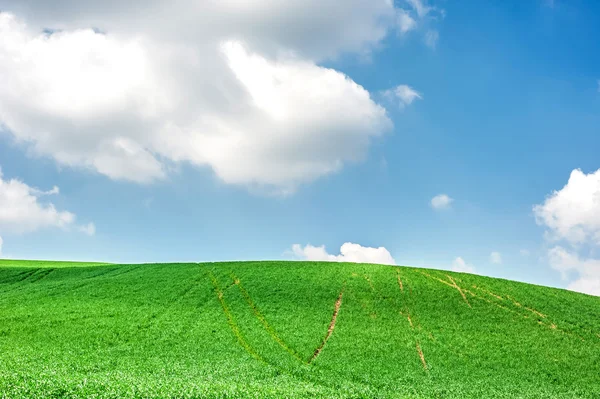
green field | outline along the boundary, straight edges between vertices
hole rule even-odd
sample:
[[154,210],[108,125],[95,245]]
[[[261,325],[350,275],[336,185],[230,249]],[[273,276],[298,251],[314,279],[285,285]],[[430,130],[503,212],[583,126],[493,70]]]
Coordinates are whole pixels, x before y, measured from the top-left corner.
[[305,397],[362,398],[600,398],[600,298],[545,287],[446,271],[387,266],[308,262],[240,262],[236,263],[119,265],[1,261],[0,266],[0,398],[264,398]]

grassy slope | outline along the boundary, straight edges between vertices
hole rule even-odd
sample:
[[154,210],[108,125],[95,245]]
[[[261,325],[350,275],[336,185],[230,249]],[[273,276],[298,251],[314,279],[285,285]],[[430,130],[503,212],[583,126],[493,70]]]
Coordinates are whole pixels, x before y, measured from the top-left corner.
[[[269,262],[157,265],[97,265],[93,267],[33,262],[19,264],[0,262],[0,398],[151,397],[336,397],[495,398],[533,397],[595,398],[600,396],[600,298],[560,290],[477,276],[440,271],[372,265]],[[343,290],[334,330],[316,360],[310,360],[328,332],[336,302]]]

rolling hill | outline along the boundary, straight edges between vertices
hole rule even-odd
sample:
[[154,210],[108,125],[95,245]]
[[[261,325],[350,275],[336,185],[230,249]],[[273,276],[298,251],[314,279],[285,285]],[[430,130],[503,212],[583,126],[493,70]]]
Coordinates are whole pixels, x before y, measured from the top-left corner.
[[561,290],[478,276],[436,270],[374,265],[307,262],[254,262],[122,265],[2,260],[0,264],[0,398],[272,398],[297,397],[370,398],[600,398],[600,298]]

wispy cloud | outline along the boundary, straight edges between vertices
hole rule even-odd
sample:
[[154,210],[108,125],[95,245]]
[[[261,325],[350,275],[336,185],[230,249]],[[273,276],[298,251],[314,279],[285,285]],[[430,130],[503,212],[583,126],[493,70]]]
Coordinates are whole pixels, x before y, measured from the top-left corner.
[[397,102],[399,107],[402,109],[412,104],[415,100],[423,98],[421,94],[411,87],[405,84],[401,84],[393,88],[386,90],[382,93],[385,98],[392,102]]

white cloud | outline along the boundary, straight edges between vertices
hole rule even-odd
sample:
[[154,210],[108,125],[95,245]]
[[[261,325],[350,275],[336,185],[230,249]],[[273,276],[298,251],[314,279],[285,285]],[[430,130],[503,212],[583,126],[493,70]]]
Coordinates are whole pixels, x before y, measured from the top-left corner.
[[430,30],[426,33],[425,38],[425,44],[429,47],[433,49],[435,49],[436,48],[439,37],[439,32],[435,30]]
[[383,96],[387,99],[393,102],[397,101],[400,108],[403,108],[413,103],[414,100],[418,99],[422,99],[422,95],[411,87],[407,85],[399,85],[394,88],[383,91]]
[[559,246],[551,249],[548,254],[550,265],[556,270],[560,272],[564,280],[569,280],[571,275],[576,275],[576,279],[572,281],[568,284],[567,289],[594,295],[600,296],[600,259],[583,259],[576,253]]
[[500,253],[495,251],[490,254],[490,262],[494,264],[502,264],[502,257]]
[[397,22],[399,31],[401,34],[405,34],[417,28],[417,23],[414,18],[410,16],[409,12],[405,10],[399,10],[397,16]]
[[438,210],[442,210],[450,208],[451,205],[454,200],[452,198],[445,194],[441,194],[436,196],[431,199],[430,203],[433,209]]
[[521,256],[526,257],[530,255],[530,251],[525,249],[521,249],[519,252]]
[[44,192],[29,186],[21,181],[16,179],[4,180],[0,169],[0,234],[11,233],[19,234],[31,232],[45,228],[56,227],[65,229],[75,225],[76,216],[72,213],[67,211],[58,211],[52,203],[44,203],[40,202],[40,197],[47,195],[52,195],[58,193],[58,188],[54,187],[51,191]]
[[537,223],[548,228],[548,237],[554,240],[565,240],[572,244],[579,244],[588,243],[600,245],[600,169],[593,173],[587,174],[578,169],[572,171],[567,184],[560,191],[555,191],[545,200],[543,204],[535,205],[533,209]]
[[416,12],[419,17],[422,18],[426,16],[432,11],[434,10],[434,8],[426,5],[426,4],[427,3],[422,0],[407,0],[407,1],[412,7]]
[[298,258],[307,260],[316,261],[346,262],[359,263],[367,263],[396,265],[396,263],[394,259],[386,248],[382,247],[375,248],[369,247],[364,247],[358,244],[347,242],[342,245],[340,249],[340,255],[334,255],[330,254],[326,251],[325,246],[316,247],[311,245],[307,245],[303,247],[299,244],[292,245],[292,253]]
[[[588,256],[600,247],[600,170],[587,174],[578,169],[572,171],[567,183],[562,189],[555,191],[541,204],[535,205],[533,209],[537,224],[547,227],[545,238],[554,242],[562,242],[570,247],[556,246],[548,251],[548,257],[551,267],[560,272],[563,279],[570,282],[566,288],[595,295],[600,295],[600,260]],[[584,255],[586,248],[590,253]]]
[[[0,86],[0,121],[20,144],[29,148],[33,154],[52,157],[58,164],[95,171],[111,178],[146,183],[165,178],[179,162],[210,168],[224,183],[265,187],[278,192],[290,192],[302,184],[341,170],[345,164],[365,159],[371,139],[388,131],[393,126],[384,109],[373,101],[369,93],[341,72],[319,66],[320,62],[347,53],[364,54],[373,50],[392,29],[404,29],[397,19],[403,12],[387,0],[348,0],[342,5],[337,0],[292,0],[278,3],[269,0],[204,2],[185,0],[169,3],[156,0],[113,2],[101,7],[93,0],[66,0],[51,5],[43,0],[0,0],[0,24],[0,74],[8,84]],[[409,103],[420,95],[416,94],[404,98]],[[47,27],[57,29],[52,33],[40,33]],[[107,34],[89,28],[99,27]]]
[[467,273],[471,273],[472,274],[476,272],[475,267],[471,265],[466,263],[464,259],[462,257],[458,257],[453,261],[452,266],[452,271],[457,272]]
[[95,224],[93,223],[87,223],[89,224],[79,226],[78,229],[81,232],[90,236],[91,236],[95,235],[96,229]]

